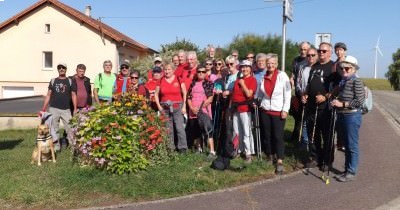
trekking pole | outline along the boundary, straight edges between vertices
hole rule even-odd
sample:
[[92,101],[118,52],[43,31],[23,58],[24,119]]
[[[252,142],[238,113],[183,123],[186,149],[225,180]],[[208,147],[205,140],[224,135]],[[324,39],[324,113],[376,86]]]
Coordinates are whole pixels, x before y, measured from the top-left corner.
[[257,157],[260,161],[261,159],[261,147],[260,132],[259,117],[258,106],[256,103],[255,110],[255,114],[254,112],[255,118],[255,127],[256,135],[257,151]]
[[312,133],[311,140],[311,144],[314,144],[314,140],[315,134],[316,125],[318,113],[318,106],[316,106],[316,108],[314,120]]
[[302,133],[303,127],[304,114],[305,110],[304,105],[303,103],[302,108],[301,120],[300,123],[301,123],[300,128],[298,140],[299,143],[301,140]]
[[[332,113],[331,119],[330,136],[330,140],[329,138],[330,144],[328,161],[328,165],[329,165],[332,158],[334,148],[335,130],[337,116],[336,115],[336,108],[333,108]],[[326,185],[330,184],[330,170],[328,166],[327,176],[325,176],[325,172],[323,169],[322,180],[326,182],[325,183]],[[326,164],[324,161],[324,165],[323,168],[324,170]]]

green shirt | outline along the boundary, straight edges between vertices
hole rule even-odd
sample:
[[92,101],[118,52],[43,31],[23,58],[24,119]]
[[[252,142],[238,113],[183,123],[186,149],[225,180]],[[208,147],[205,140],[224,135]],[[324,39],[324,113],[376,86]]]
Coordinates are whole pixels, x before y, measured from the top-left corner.
[[95,77],[94,84],[94,88],[97,88],[98,90],[98,95],[99,99],[106,100],[111,100],[113,91],[113,87],[116,80],[116,77],[114,73],[109,74],[101,73]]

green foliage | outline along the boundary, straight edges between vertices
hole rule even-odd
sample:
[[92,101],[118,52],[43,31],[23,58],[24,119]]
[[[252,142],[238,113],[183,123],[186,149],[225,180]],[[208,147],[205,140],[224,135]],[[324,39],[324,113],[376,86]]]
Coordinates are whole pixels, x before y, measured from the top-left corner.
[[167,143],[165,124],[164,120],[157,116],[155,112],[149,107],[144,97],[134,94],[126,93],[118,100],[109,105],[105,104],[85,110],[75,116],[72,121],[72,125],[74,132],[75,149],[78,162],[83,165],[91,165],[118,174],[137,172],[144,169],[148,166],[168,162],[169,158],[169,153],[167,149]]
[[182,49],[186,51],[196,51],[197,53],[201,52],[199,51],[199,47],[194,43],[189,40],[184,39],[180,40],[177,38],[175,42],[163,45],[161,45],[161,52],[164,53],[168,52],[169,51],[174,51],[176,52]]
[[[252,52],[256,54],[259,53],[274,53],[279,55],[279,62],[281,67],[282,40],[281,36],[271,35],[270,34],[266,36],[254,34],[244,34],[235,36],[232,42],[228,45],[227,50],[225,56],[229,55],[233,49],[238,50],[239,54],[239,59],[241,60],[245,59],[247,53]],[[288,40],[286,42],[286,53],[285,60],[286,58],[285,67],[286,71],[289,75],[292,70],[291,64],[293,60],[298,54],[298,48],[297,43],[292,43],[292,41]]]
[[385,76],[389,81],[394,90],[400,90],[400,48],[392,55],[393,61],[393,62],[389,67],[389,69]]

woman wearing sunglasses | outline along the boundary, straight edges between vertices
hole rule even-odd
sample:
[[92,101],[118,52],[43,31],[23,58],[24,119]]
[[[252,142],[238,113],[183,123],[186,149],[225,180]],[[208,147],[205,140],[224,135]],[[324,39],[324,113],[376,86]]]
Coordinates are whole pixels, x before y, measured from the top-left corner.
[[239,148],[240,152],[244,155],[245,159],[245,163],[252,163],[252,155],[255,154],[254,149],[254,142],[252,137],[251,128],[251,115],[250,104],[253,100],[254,94],[257,88],[257,83],[256,79],[252,75],[252,62],[247,60],[243,60],[240,64],[241,76],[236,80],[234,84],[233,91],[231,99],[231,103],[233,115],[233,128],[234,132],[239,138]]
[[331,101],[331,105],[337,109],[337,124],[340,130],[339,134],[344,143],[345,149],[345,172],[336,179],[340,182],[346,182],[354,180],[358,169],[359,148],[358,144],[359,136],[359,131],[362,121],[362,114],[361,109],[365,99],[365,94],[363,82],[358,77],[356,74],[359,68],[358,63],[356,58],[352,56],[346,56],[344,60],[340,63],[341,71],[338,72],[342,75],[342,79],[339,85],[339,94],[337,98]]
[[130,74],[130,78],[131,82],[130,86],[129,91],[133,92],[135,94],[141,95],[147,97],[147,98],[149,97],[149,93],[148,92],[143,84],[139,84],[140,72],[136,70],[132,70]]
[[201,105],[202,107],[202,111],[208,115],[210,119],[212,119],[211,104],[213,100],[213,83],[206,79],[207,69],[201,66],[197,68],[196,74],[189,88],[188,93],[187,101],[189,109],[189,119],[188,123],[190,136],[189,145],[193,142],[197,150],[201,152],[201,142],[205,141],[195,141],[196,139],[207,138],[206,140],[210,152],[210,156],[215,156],[214,144],[212,130],[208,130],[200,127],[198,121],[197,116],[200,110]]

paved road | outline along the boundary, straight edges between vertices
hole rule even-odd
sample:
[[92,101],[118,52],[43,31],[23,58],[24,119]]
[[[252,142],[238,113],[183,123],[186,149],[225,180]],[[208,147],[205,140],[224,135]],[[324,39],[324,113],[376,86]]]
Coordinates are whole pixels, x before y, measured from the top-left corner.
[[[400,107],[400,100],[393,100],[391,96],[388,103],[384,97],[387,93],[378,93],[375,99],[377,105],[372,112],[364,116],[360,136],[360,167],[357,180],[349,183],[340,183],[331,178],[331,185],[326,185],[320,179],[321,172],[316,169],[311,171],[311,175],[306,175],[300,172],[284,177],[221,191],[188,196],[160,201],[129,204],[111,207],[114,208],[138,210],[191,209],[202,209],[206,210],[215,209],[280,209],[285,210],[296,209],[347,209],[351,210],[364,209],[375,209],[395,200],[396,209],[400,208],[400,199],[394,200],[400,196],[400,183],[398,178],[400,174],[400,144],[399,127],[384,118],[390,115],[383,114],[377,107],[385,107],[394,102],[394,107]],[[339,171],[343,171],[344,156],[343,152],[336,152],[334,168]],[[387,209],[386,205],[381,209]],[[382,101],[377,100],[382,97]]]
[[378,106],[384,110],[388,115],[390,115],[393,120],[400,124],[400,103],[399,105],[400,97],[400,91],[373,91],[373,100],[379,103],[376,105]]
[[43,104],[44,98],[42,97],[33,97],[29,98],[11,100],[10,99],[4,100],[0,100],[0,113],[36,113],[41,110]]

